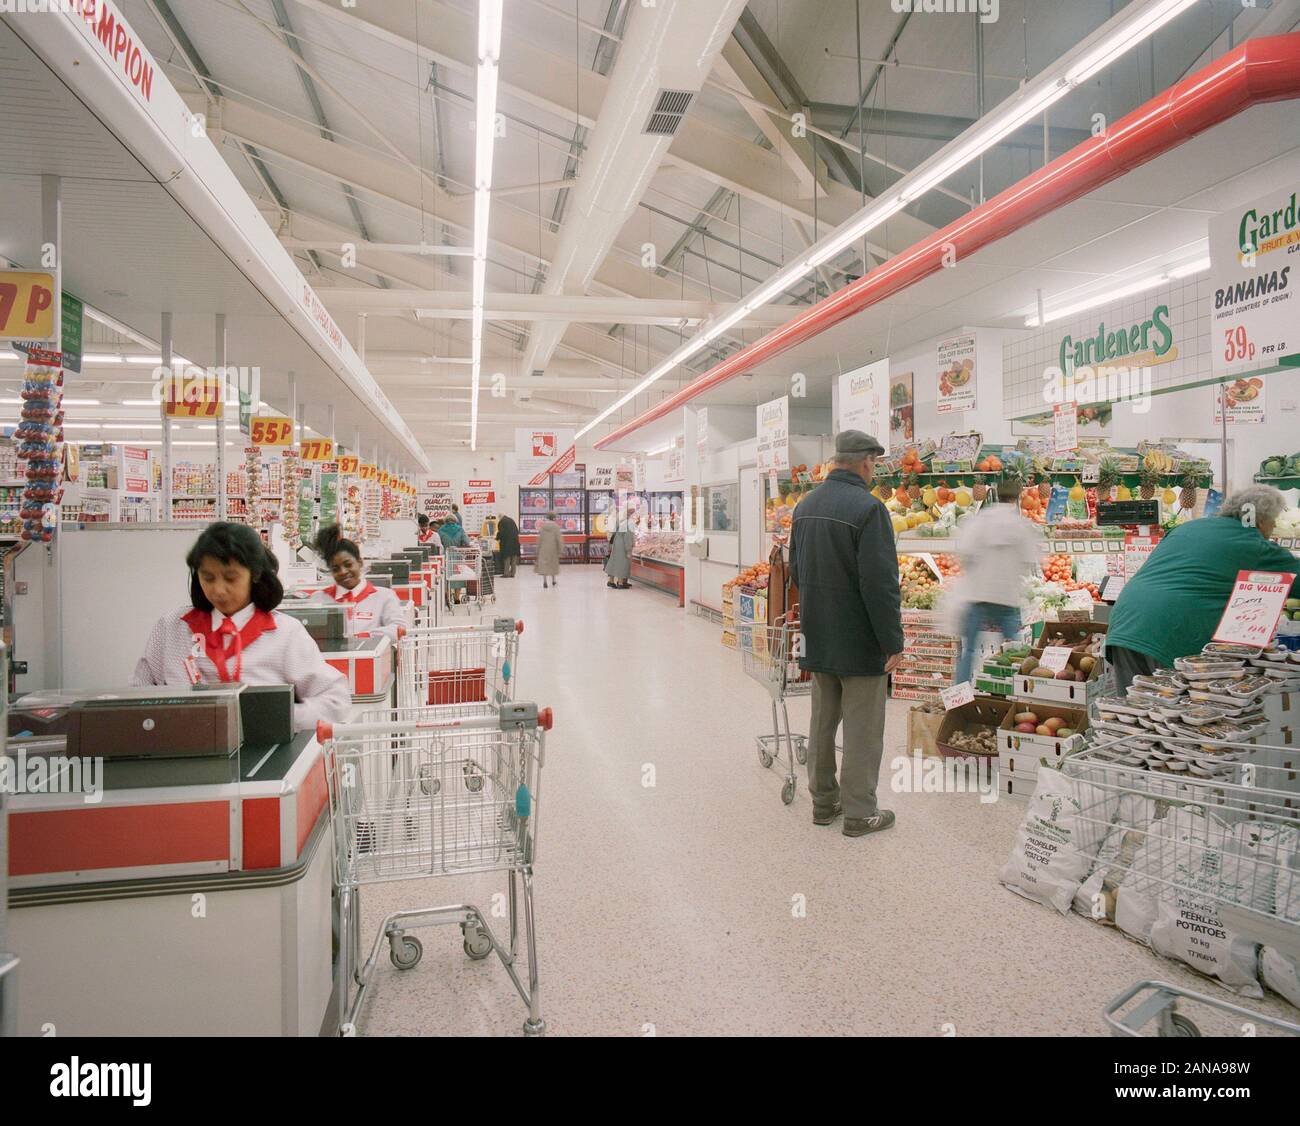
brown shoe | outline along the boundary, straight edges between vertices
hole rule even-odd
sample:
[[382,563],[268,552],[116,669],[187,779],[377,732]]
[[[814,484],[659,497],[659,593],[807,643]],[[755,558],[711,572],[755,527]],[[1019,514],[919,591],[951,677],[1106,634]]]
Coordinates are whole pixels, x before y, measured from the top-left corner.
[[843,810],[842,804],[836,803],[833,807],[827,808],[814,806],[813,813],[813,825],[822,826],[830,825],[834,820],[842,814]]
[[863,819],[853,818],[845,818],[842,830],[842,834],[849,837],[858,837],[889,828],[895,824],[895,816],[893,812],[888,810],[881,810],[872,817]]

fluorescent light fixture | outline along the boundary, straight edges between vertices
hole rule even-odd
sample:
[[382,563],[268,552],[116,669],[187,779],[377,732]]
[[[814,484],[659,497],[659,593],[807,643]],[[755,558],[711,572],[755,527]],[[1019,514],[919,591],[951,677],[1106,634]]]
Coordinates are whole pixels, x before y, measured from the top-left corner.
[[125,362],[123,356],[119,354],[85,354],[83,357],[83,362],[88,363],[100,364],[119,363]]
[[0,361],[4,361],[17,362],[24,361],[25,357],[13,352],[0,352]]
[[[946,180],[1014,131],[1194,4],[1197,0],[1135,0],[1115,15],[1084,44],[1045,71],[900,180],[889,195],[871,203],[813,247],[804,258],[782,269],[739,306],[749,313],[874,229],[902,208]],[[684,347],[654,369],[643,381],[576,431],[580,438],[682,362]],[[693,339],[709,342],[739,320],[732,312],[700,330]],[[1105,299],[1117,297],[1112,291]]]
[[131,423],[64,423],[64,430],[162,430],[162,424],[149,422],[135,422]]
[[[1156,288],[1173,280],[1191,276],[1209,269],[1211,260],[1207,257],[1186,263],[1158,274],[1147,276],[1135,281],[1101,291],[1066,305],[1050,308],[1044,306],[1043,324],[1049,324],[1103,305]],[[1039,327],[1039,319],[1036,312],[1027,316],[1025,320],[1026,327]]]
[[1173,279],[1179,279],[1201,273],[1209,269],[1211,265],[1210,257],[1204,257],[1168,270],[1168,276]]
[[499,60],[503,18],[503,0],[480,0],[479,8],[478,39],[478,57],[479,61],[490,60],[494,63]]
[[674,448],[674,442],[670,442],[657,448],[646,451],[646,456],[655,456],[659,454],[664,453]]
[[[97,406],[101,405],[99,400],[89,399],[74,399],[66,398],[62,400],[62,406]],[[0,400],[0,405],[10,406],[15,405],[21,406],[25,402],[20,398],[16,399],[4,398]]]
[[[123,357],[123,361],[129,364],[146,365],[151,365],[156,366],[162,364],[162,359],[161,355],[128,355]],[[177,362],[177,358],[173,356],[173,363]]]

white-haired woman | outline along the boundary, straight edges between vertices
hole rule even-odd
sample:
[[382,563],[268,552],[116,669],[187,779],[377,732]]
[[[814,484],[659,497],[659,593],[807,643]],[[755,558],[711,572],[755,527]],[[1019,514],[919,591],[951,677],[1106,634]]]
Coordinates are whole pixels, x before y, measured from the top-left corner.
[[1214,517],[1185,522],[1165,537],[1134,577],[1127,582],[1111,614],[1107,637],[1107,656],[1115,668],[1119,691],[1125,691],[1134,676],[1172,665],[1174,658],[1198,653],[1211,638],[1229,598],[1239,571],[1248,570],[1300,573],[1300,559],[1268,538],[1287,503],[1279,490],[1266,486],[1251,486],[1232,495]]

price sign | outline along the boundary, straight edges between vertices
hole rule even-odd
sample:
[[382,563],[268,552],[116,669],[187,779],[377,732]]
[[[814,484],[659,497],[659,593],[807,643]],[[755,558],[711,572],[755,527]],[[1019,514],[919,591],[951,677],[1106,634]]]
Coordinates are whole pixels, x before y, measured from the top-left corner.
[[1072,401],[1064,404],[1055,404],[1054,409],[1054,452],[1059,453],[1072,452],[1078,448],[1078,420],[1076,404]]
[[1087,590],[1075,590],[1067,593],[1067,608],[1074,609],[1084,609],[1091,610],[1094,602],[1091,592]]
[[355,456],[345,455],[340,455],[338,459],[338,470],[340,475],[357,475],[359,471],[359,458]]
[[222,390],[220,381],[204,375],[196,372],[193,377],[184,376],[172,378],[168,383],[163,403],[164,414],[168,417],[198,417],[215,418],[221,413]]
[[303,461],[328,461],[333,460],[334,452],[334,442],[330,439],[304,439],[300,446],[300,455]]
[[49,340],[53,337],[54,277],[50,273],[0,269],[0,339],[14,339],[40,341]]
[[1061,671],[1068,665],[1072,654],[1072,648],[1064,646],[1051,646],[1044,649],[1042,656],[1039,661],[1039,667],[1048,669],[1054,673]]
[[378,469],[376,465],[372,464],[362,463],[359,467],[359,473],[360,479],[364,482],[375,481],[377,478]]
[[1157,541],[1154,537],[1130,536],[1125,537],[1124,550],[1124,571],[1126,579],[1131,579],[1137,572],[1155,549]]
[[1271,640],[1296,577],[1295,573],[1280,573],[1240,571],[1224,613],[1213,635],[1213,641],[1240,644],[1261,648],[1266,647]]
[[293,421],[287,418],[278,416],[256,416],[251,419],[249,436],[251,444],[261,446],[288,446],[292,445]]
[[940,690],[940,695],[945,711],[949,711],[962,705],[973,702],[974,698],[974,691],[972,682],[968,681]]

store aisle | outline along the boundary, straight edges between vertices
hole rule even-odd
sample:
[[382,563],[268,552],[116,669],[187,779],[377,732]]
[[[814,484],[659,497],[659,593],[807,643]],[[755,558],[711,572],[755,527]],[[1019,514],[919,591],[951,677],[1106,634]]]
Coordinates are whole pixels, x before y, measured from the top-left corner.
[[[552,1034],[806,1034],[941,1035],[950,1024],[957,1035],[1101,1034],[1104,1004],[1135,981],[1157,977],[1211,993],[1219,987],[1153,955],[1112,930],[1023,901],[996,882],[1025,807],[1007,800],[982,805],[975,794],[889,794],[881,800],[899,815],[896,829],[857,840],[814,825],[802,770],[793,807],[780,802],[781,775],[758,764],[753,737],[769,724],[766,693],[742,673],[737,654],[721,647],[718,627],[679,611],[665,596],[642,589],[609,591],[597,567],[564,568],[558,588],[544,591],[530,567],[498,585],[498,610],[524,619],[518,696],[555,709],[544,775],[536,885],[543,1009]],[[425,931],[422,965],[404,975],[382,963],[361,1024],[364,1034],[514,1034],[525,1013],[495,958],[473,964],[462,955],[458,931]],[[500,877],[369,888],[365,900],[366,942],[385,910],[467,898],[489,912]],[[886,765],[905,742],[906,707],[891,703]],[[806,729],[808,701],[792,706],[796,728]]]

